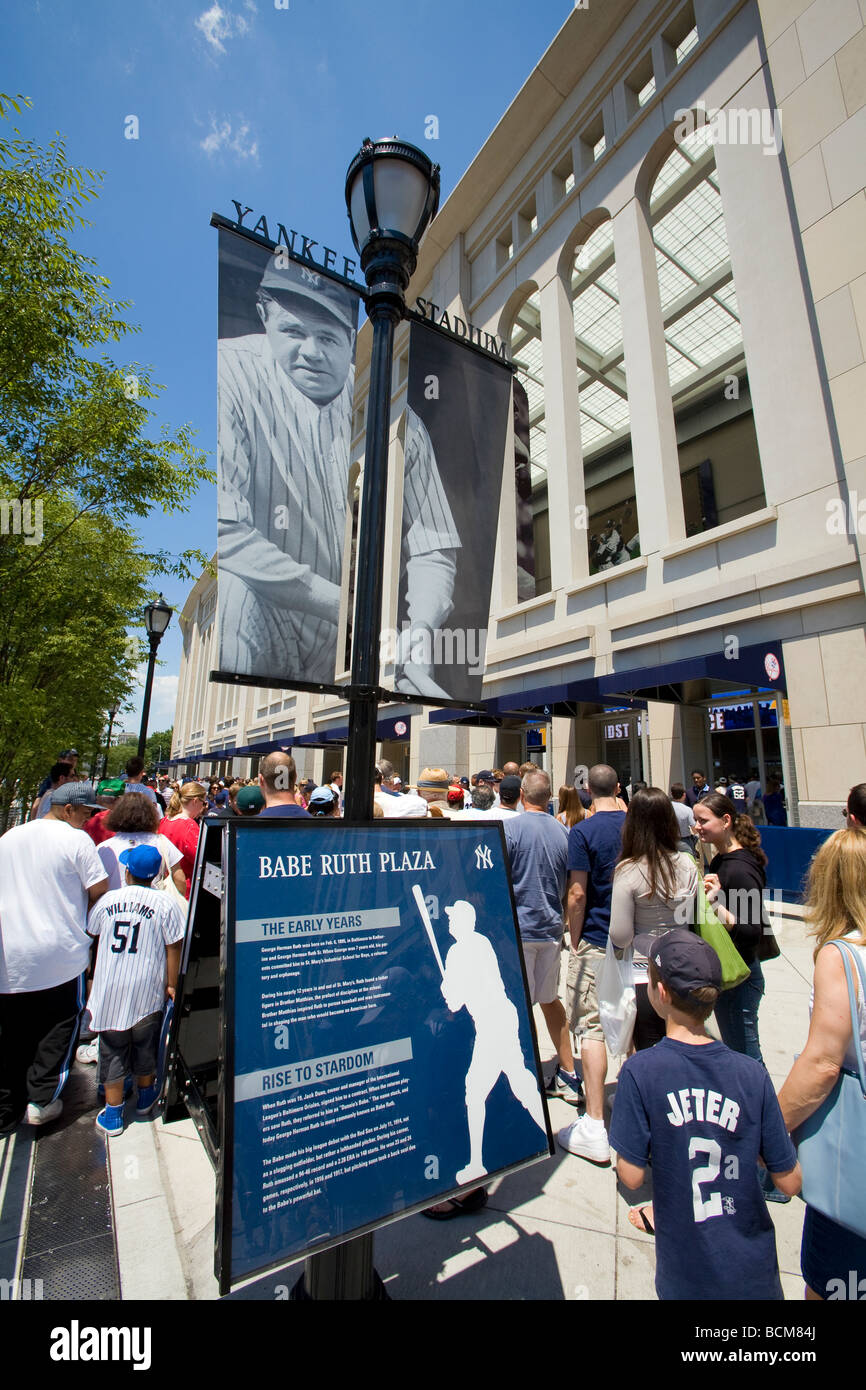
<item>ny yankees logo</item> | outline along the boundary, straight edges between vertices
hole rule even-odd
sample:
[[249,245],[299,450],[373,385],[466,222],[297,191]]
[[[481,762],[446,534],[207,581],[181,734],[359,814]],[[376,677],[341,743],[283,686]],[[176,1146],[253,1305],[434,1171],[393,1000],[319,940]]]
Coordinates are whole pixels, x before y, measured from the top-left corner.
[[305,268],[306,267],[301,267],[300,273],[303,280],[315,288],[319,288],[320,275]]
[[478,845],[475,850],[476,866],[478,869],[494,867],[490,848],[487,846]]

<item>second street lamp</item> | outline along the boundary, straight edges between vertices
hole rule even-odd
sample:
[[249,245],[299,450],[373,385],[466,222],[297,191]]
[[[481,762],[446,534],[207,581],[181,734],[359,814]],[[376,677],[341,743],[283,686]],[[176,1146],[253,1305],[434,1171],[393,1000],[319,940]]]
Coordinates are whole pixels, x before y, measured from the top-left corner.
[[110,754],[111,742],[113,726],[121,707],[121,701],[117,699],[108,711],[109,719],[105,753],[103,758],[102,769],[102,778],[104,779],[107,775],[107,767]]
[[170,622],[173,611],[160,594],[157,601],[148,605],[144,611],[145,624],[150,646],[142,709],[142,713],[138,744],[138,756],[143,758],[147,736],[147,731],[153,679],[157,649]]

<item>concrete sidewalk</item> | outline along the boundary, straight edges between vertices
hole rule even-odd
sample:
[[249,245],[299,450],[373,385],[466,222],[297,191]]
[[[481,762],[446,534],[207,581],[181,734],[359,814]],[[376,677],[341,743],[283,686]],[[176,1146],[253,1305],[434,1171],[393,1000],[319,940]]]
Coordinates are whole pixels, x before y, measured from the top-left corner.
[[[480,1213],[437,1224],[418,1215],[393,1223],[375,1234],[375,1264],[391,1296],[399,1300],[654,1299],[654,1240],[632,1228],[627,1219],[628,1207],[652,1194],[620,1192],[615,1174],[557,1149],[555,1157],[491,1183],[488,1207]],[[110,1162],[123,1299],[214,1299],[219,1296],[213,1270],[215,1180],[213,1170],[190,1119],[167,1127],[159,1121],[132,1122],[123,1136],[110,1142]],[[759,1013],[762,1052],[776,1087],[780,1087],[807,1035],[813,951],[799,918],[787,916],[775,926],[783,957],[765,966],[767,992]],[[803,1299],[798,1253],[805,1207],[798,1198],[786,1205],[770,1204],[786,1299]],[[262,1300],[287,1297],[303,1266],[297,1263],[236,1290],[231,1298]],[[550,1100],[553,1132],[574,1118],[574,1108],[559,1100]],[[540,1014],[536,1009],[536,1027],[546,1072],[554,1055]],[[609,1096],[616,1082],[613,1067],[608,1076]]]

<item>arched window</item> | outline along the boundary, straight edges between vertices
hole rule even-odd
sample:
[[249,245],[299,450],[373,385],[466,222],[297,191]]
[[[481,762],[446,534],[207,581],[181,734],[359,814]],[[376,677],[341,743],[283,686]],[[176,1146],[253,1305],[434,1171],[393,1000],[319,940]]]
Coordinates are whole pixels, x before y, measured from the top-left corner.
[[572,297],[578,378],[580,430],[583,459],[587,518],[586,530],[590,574],[623,564],[641,553],[630,432],[630,417],[623,349],[623,335],[611,220],[607,219],[599,224],[577,248],[572,279]]
[[709,125],[700,125],[676,144],[659,171],[650,190],[650,211],[676,430],[687,536],[693,535],[762,508],[766,502],[749,392],[744,349],[720,191]]

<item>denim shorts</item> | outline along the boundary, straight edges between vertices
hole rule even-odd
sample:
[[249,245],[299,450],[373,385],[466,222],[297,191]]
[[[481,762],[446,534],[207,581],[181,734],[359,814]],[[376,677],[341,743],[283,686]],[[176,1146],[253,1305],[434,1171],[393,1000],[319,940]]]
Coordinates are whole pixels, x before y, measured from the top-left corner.
[[847,1229],[807,1205],[801,1245],[801,1271],[806,1284],[823,1299],[837,1300],[866,1299],[866,1239]]
[[122,1080],[128,1075],[147,1076],[155,1073],[163,1018],[162,1013],[155,1013],[137,1022],[131,1029],[120,1031],[104,1031],[99,1034],[98,1080],[103,1085]]

